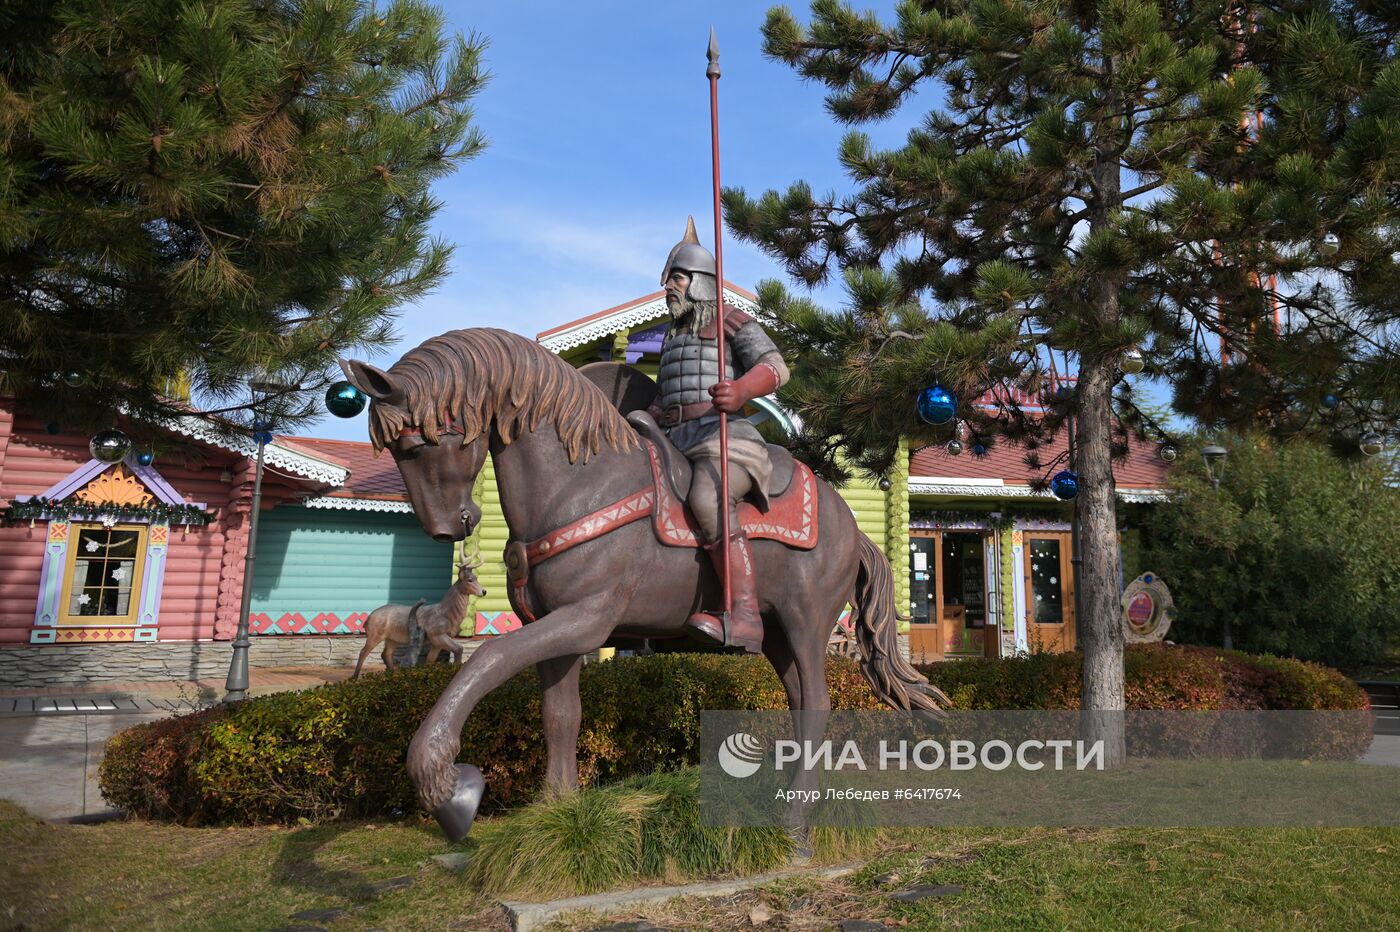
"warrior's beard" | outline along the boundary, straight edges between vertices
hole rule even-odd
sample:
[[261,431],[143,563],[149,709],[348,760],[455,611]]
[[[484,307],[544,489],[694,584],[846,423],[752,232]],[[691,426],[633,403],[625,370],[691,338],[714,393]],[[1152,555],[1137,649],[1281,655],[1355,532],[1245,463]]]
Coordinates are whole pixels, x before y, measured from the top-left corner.
[[673,331],[698,332],[706,327],[715,319],[717,302],[690,299],[687,295],[674,302],[668,298],[668,308],[673,318]]

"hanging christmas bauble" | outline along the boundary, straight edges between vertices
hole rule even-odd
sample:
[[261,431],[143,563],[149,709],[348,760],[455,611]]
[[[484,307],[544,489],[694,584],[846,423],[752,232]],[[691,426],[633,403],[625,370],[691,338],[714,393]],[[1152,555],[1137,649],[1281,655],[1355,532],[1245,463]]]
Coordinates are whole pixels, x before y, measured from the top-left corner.
[[1382,452],[1385,448],[1384,439],[1382,435],[1374,431],[1367,431],[1360,436],[1359,441],[1359,446],[1362,453],[1368,456],[1374,456]]
[[892,487],[891,481],[887,478],[881,478],[878,484],[880,491],[889,491]]
[[939,383],[922,390],[918,398],[918,413],[921,419],[932,425],[943,425],[952,420],[956,413],[957,402],[955,396],[946,388]]
[[954,439],[949,441],[946,447],[947,453],[952,456],[960,456],[963,452],[964,448],[962,442],[956,439]]
[[47,434],[56,436],[63,432],[62,426],[57,422],[49,422],[45,424],[44,428]]
[[987,455],[988,448],[984,443],[976,442],[971,446],[971,452],[974,457],[982,457]]
[[91,455],[101,462],[109,464],[120,462],[127,456],[131,449],[131,441],[123,432],[114,428],[110,428],[99,432],[90,439],[89,447]]
[[1124,350],[1119,361],[1119,369],[1126,374],[1136,374],[1142,372],[1145,367],[1145,358],[1140,348],[1133,346]]
[[1329,393],[1322,397],[1321,402],[1322,406],[1329,410],[1335,410],[1339,405],[1340,401],[1337,395]]
[[136,459],[138,464],[142,466],[151,466],[154,460],[154,453],[151,451],[143,451],[138,453]]
[[337,417],[346,418],[354,417],[364,410],[367,403],[367,398],[363,393],[348,381],[340,381],[331,385],[325,394],[325,402],[328,410]]
[[1341,242],[1339,237],[1334,233],[1329,232],[1323,236],[1319,243],[1318,249],[1323,256],[1330,257],[1336,255],[1340,248]]
[[1179,455],[1179,451],[1177,447],[1170,443],[1164,443],[1159,448],[1158,455],[1164,462],[1171,463],[1177,460]]
[[1079,482],[1077,474],[1073,471],[1066,469],[1055,474],[1050,483],[1050,488],[1055,497],[1063,501],[1073,500],[1079,494]]
[[78,388],[82,383],[83,379],[81,373],[74,371],[64,373],[63,378],[64,383],[71,388]]

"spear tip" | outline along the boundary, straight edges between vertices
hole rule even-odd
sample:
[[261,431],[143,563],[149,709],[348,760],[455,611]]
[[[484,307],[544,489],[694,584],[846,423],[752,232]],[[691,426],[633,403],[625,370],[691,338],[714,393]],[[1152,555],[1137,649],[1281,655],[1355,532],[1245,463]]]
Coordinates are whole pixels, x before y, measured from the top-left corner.
[[720,54],[715,29],[712,24],[711,29],[709,43],[707,51],[707,58],[709,63],[706,71],[707,77],[716,78],[720,76],[719,60]]

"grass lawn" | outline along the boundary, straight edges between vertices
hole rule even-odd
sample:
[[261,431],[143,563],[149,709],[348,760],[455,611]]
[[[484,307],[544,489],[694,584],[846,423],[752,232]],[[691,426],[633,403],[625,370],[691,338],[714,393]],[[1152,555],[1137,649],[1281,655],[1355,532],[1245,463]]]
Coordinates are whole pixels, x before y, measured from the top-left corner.
[[[1392,928],[1400,926],[1400,829],[1337,829],[929,830],[892,830],[866,868],[843,881],[788,880],[739,897],[670,904],[623,915],[570,917],[559,929],[589,929],[604,922],[643,918],[672,929],[752,928],[751,913],[768,929],[830,929],[841,919],[868,918],[901,928],[1172,928],[1186,925],[1259,929],[1332,928]],[[490,901],[471,892],[463,879],[430,859],[447,849],[431,823],[358,822],[299,828],[185,828],[142,822],[60,827],[40,822],[10,803],[0,802],[0,841],[7,863],[0,877],[0,929],[268,929],[301,925],[333,929],[507,929],[504,917]],[[889,897],[912,884],[952,884],[964,888],[956,895],[905,904]],[[293,919],[308,908],[342,910],[333,918]]]

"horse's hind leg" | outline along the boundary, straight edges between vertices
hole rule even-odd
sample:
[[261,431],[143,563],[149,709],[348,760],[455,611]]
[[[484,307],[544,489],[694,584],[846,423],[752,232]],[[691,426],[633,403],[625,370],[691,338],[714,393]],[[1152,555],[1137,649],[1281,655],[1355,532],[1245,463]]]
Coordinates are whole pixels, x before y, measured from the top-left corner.
[[536,664],[543,690],[542,708],[548,759],[545,783],[546,791],[551,793],[568,792],[578,789],[578,739],[581,720],[581,703],[579,691],[579,679],[583,661],[582,656],[564,656]]
[[[826,656],[829,631],[819,620],[828,614],[808,600],[795,600],[783,606],[781,632],[772,632],[765,639],[764,649],[784,683],[793,717],[795,737],[803,746],[816,747],[824,740],[831,706],[826,674]],[[811,793],[819,788],[819,774],[817,770],[795,769],[789,790],[800,791],[784,816],[796,846],[794,854],[799,861],[810,858],[812,852],[808,841],[806,813],[811,804],[802,801],[815,798]],[[781,642],[778,650],[769,654],[769,641]],[[779,661],[786,661],[790,671],[785,673]]]

